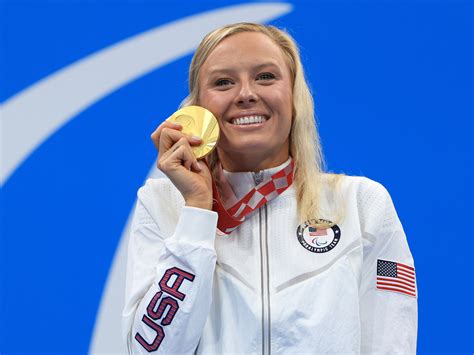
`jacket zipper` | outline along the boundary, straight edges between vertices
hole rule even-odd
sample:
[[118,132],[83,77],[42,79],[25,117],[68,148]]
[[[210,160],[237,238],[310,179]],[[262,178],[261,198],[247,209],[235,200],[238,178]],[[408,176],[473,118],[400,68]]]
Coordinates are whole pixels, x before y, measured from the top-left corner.
[[260,233],[261,270],[261,284],[262,306],[262,354],[266,355],[271,353],[271,329],[270,306],[269,277],[268,245],[267,240],[267,206],[266,204],[259,209]]
[[[259,208],[260,256],[261,254],[261,295],[262,317],[262,355],[268,355],[271,353],[271,338],[270,305],[269,280],[268,244],[267,241],[267,204]],[[253,177],[256,186],[262,182],[264,176],[263,171],[254,173]]]

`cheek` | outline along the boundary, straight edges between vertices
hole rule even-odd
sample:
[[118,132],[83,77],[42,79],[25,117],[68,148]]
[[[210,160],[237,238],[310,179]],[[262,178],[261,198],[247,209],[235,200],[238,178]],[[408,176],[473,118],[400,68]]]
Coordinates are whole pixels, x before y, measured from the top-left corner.
[[196,104],[200,106],[204,107],[206,106],[207,98],[205,94],[204,94],[202,90],[199,90],[199,93],[197,97],[197,101]]
[[284,126],[284,130],[285,134],[290,135],[291,129],[293,122],[294,113],[293,110],[293,99],[292,92],[290,91],[286,91],[283,98],[282,99],[282,115],[285,121]]
[[287,90],[286,95],[286,99],[288,111],[291,118],[293,115],[293,95],[292,90]]
[[218,95],[214,95],[207,93],[209,92],[205,92],[199,96],[198,105],[205,108],[213,113],[216,118],[221,129],[221,139],[226,136],[222,129],[223,127],[222,118],[223,114],[223,110],[222,98]]
[[198,102],[199,105],[211,111],[214,115],[219,116],[220,116],[222,109],[223,106],[222,99],[219,95],[207,93],[204,93],[200,95]]
[[293,99],[292,92],[287,90],[283,90],[285,91],[280,92],[280,95],[276,98],[275,105],[276,103],[279,107],[279,111],[282,118],[288,120],[288,121],[291,126],[291,122],[293,117]]
[[278,87],[272,88],[273,89],[265,94],[267,99],[271,100],[272,104],[278,106],[280,111],[285,114],[290,113],[290,117],[291,116],[293,104],[293,95],[291,87],[284,82],[282,82]]

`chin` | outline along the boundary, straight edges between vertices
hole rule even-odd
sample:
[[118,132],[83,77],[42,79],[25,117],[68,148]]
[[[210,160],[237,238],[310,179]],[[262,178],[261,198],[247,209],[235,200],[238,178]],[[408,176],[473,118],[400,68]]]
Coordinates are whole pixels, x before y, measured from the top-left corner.
[[255,141],[248,141],[238,144],[234,145],[233,149],[232,150],[233,154],[254,154],[263,151],[270,151],[273,149],[269,149],[268,145],[264,144],[266,143],[264,139],[262,138],[261,140]]

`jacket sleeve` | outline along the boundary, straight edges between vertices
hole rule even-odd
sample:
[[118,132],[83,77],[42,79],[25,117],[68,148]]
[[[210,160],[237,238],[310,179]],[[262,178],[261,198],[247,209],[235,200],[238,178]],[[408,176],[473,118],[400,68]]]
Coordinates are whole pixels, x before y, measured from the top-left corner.
[[[127,267],[126,298],[123,314],[123,327],[130,354],[178,354],[193,353],[197,346],[210,308],[213,276],[216,260],[214,245],[217,217],[215,212],[184,206],[167,201],[160,201],[160,194],[150,179],[139,191],[130,234]],[[171,222],[171,228],[166,228],[173,218],[173,209],[177,220]]]
[[389,194],[382,185],[366,179],[359,193],[359,204],[363,212],[363,216],[361,225],[363,237],[363,257],[360,290],[361,342],[361,353],[389,353],[412,354],[416,353],[417,329],[417,292],[414,262],[408,246],[405,234],[396,212]]

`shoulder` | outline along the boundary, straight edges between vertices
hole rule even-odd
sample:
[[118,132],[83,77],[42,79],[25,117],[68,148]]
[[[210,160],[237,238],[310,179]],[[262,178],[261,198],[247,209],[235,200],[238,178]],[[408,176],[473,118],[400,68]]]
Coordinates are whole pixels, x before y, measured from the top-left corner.
[[333,201],[337,201],[337,210],[342,211],[343,219],[350,220],[357,219],[361,229],[371,233],[379,231],[387,226],[399,224],[398,216],[396,212],[390,195],[386,188],[380,183],[366,177],[358,176],[351,176],[331,174],[323,174],[323,185],[325,190],[326,200],[329,196]]
[[389,231],[398,230],[403,230],[397,213],[390,194],[386,188],[380,183],[365,177],[354,177],[359,180],[356,196],[356,204],[359,216],[362,231],[370,235],[383,234]]
[[387,199],[391,198],[386,188],[380,183],[369,178],[361,176],[351,176],[340,174],[332,174],[324,173],[322,176],[322,183],[324,187],[324,190],[334,193],[340,193],[346,198],[357,200],[358,204],[364,205],[368,203],[385,203]]

